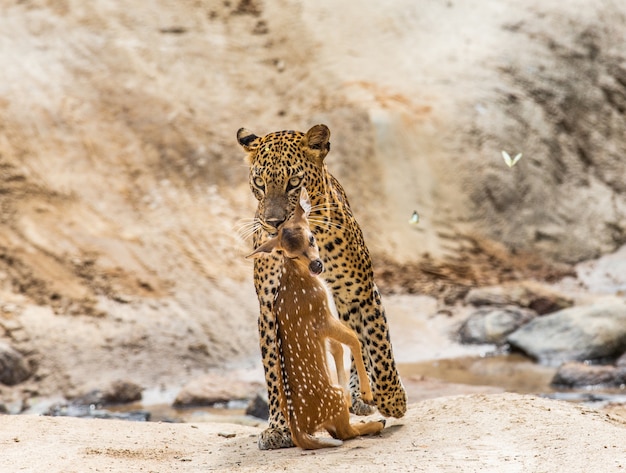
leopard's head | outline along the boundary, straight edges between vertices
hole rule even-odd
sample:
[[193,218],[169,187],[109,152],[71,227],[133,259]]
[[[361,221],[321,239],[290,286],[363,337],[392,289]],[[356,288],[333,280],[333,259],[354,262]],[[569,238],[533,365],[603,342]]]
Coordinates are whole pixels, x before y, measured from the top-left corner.
[[292,216],[299,199],[301,186],[306,186],[312,199],[317,195],[324,193],[325,171],[324,159],[330,149],[330,131],[326,125],[316,125],[307,132],[289,131],[274,132],[261,137],[243,128],[238,130],[237,137],[239,143],[247,153],[247,162],[250,167],[249,181],[252,192],[259,202],[256,215],[262,228],[271,235],[275,235],[280,225]]

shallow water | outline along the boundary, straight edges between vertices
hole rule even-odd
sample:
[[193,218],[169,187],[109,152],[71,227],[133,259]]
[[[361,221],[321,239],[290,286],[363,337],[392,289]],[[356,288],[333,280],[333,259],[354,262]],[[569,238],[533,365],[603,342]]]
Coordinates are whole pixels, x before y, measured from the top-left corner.
[[186,408],[177,408],[172,405],[180,388],[169,388],[149,389],[142,392],[142,401],[129,404],[110,406],[105,407],[111,412],[128,414],[130,418],[134,412],[150,412],[149,420],[160,422],[231,422],[239,424],[256,426],[265,422],[262,420],[245,414],[246,408],[248,404],[248,400],[233,400],[226,403],[209,406],[197,406]]
[[419,375],[452,383],[465,384],[479,386],[491,386],[500,387],[507,391],[519,393],[537,393],[554,392],[549,383],[556,372],[556,368],[539,365],[520,355],[514,355],[472,356],[399,364],[398,368],[402,376],[414,376]]
[[475,386],[490,386],[504,389],[505,391],[523,394],[534,394],[551,398],[600,406],[610,403],[626,403],[626,388],[585,387],[576,389],[562,389],[551,385],[551,381],[558,368],[538,364],[519,354],[498,354],[498,355],[472,356],[399,364],[398,369],[403,377],[420,376],[437,379],[445,382]]

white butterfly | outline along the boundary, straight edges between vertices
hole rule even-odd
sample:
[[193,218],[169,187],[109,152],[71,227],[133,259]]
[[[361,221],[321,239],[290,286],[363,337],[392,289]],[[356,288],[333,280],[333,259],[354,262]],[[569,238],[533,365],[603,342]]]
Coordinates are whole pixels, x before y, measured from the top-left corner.
[[408,223],[413,225],[419,223],[420,217],[417,211],[414,211]]
[[510,158],[512,157],[505,151],[502,151],[502,155],[506,164],[510,167],[512,167],[521,159],[522,155],[522,153],[517,154],[514,158]]

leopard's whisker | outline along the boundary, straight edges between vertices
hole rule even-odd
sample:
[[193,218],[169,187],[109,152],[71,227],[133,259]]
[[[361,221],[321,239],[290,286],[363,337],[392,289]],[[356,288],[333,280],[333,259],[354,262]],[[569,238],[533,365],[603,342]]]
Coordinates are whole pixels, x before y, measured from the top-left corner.
[[239,237],[246,241],[250,236],[257,232],[261,227],[261,225],[258,218],[254,218],[250,219],[242,219],[236,224],[234,229],[239,236]]
[[328,226],[340,229],[342,228],[342,225],[337,223],[330,220],[325,220],[317,219],[309,217],[308,221],[318,227]]
[[322,208],[328,206],[329,208],[332,207],[338,207],[338,204],[330,202],[321,202],[321,203],[314,205],[311,206],[312,209]]
[[254,228],[256,229],[251,229],[248,231],[244,233],[240,233],[239,235],[242,240],[248,240],[250,236],[251,236],[258,231],[258,228]]
[[339,206],[335,204],[319,204],[310,208],[310,213],[316,212],[327,211],[331,211],[339,208]]
[[247,222],[243,221],[239,221],[232,227],[236,230],[242,229],[255,225],[256,221],[254,220],[252,220]]
[[233,227],[234,231],[239,231],[244,230],[251,227],[254,227],[258,223],[254,220],[248,222],[242,221],[237,222]]

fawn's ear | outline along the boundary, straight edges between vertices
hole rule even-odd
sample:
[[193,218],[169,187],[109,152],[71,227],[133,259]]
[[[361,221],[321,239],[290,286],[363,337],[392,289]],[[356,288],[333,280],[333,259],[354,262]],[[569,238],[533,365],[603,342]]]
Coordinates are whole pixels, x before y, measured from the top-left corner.
[[270,253],[277,247],[278,239],[276,237],[269,240],[258,247],[253,252],[246,256],[246,258],[258,258]]
[[296,208],[294,214],[296,219],[300,219],[304,217],[308,217],[311,209],[311,205],[309,197],[305,187],[303,186],[301,189],[301,191],[298,203],[296,204]]

